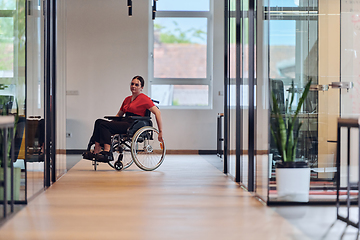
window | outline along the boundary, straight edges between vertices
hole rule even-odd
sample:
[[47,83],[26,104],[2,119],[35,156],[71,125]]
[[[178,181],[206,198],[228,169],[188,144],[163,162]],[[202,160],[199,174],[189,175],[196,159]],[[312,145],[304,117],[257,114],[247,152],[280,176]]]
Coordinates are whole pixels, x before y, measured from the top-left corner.
[[152,98],[160,101],[160,105],[171,108],[196,108],[211,107],[211,65],[212,59],[211,48],[211,31],[212,21],[210,7],[210,0],[201,0],[197,1],[187,0],[175,0],[171,1],[157,1],[157,10],[155,20],[150,23],[152,44],[150,55],[152,60],[150,63],[150,94]]
[[1,106],[10,99],[11,112],[19,111],[19,116],[24,114],[25,86],[25,0],[0,0],[0,104]]
[[13,68],[14,62],[14,39],[13,41],[14,35],[14,22],[12,17],[0,17],[0,27],[1,25],[0,32],[0,78],[13,78],[14,76]]

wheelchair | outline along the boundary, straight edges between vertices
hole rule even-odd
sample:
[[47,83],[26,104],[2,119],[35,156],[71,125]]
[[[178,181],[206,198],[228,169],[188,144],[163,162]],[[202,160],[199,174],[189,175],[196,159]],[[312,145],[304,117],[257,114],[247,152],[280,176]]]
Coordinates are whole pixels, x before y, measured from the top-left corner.
[[[139,116],[126,116],[134,120],[131,126],[127,130],[127,134],[116,134],[111,137],[110,151],[113,157],[113,161],[100,161],[107,164],[111,167],[119,171],[127,169],[134,163],[141,169],[145,171],[151,171],[157,169],[164,161],[166,150],[164,142],[159,142],[158,139],[159,130],[155,128],[154,129],[150,115],[151,111],[147,110],[145,117]],[[115,121],[119,121],[124,117],[106,116],[104,118]],[[95,143],[92,138],[91,138],[88,144],[87,151],[91,151]],[[96,172],[99,161],[93,158],[93,167]]]

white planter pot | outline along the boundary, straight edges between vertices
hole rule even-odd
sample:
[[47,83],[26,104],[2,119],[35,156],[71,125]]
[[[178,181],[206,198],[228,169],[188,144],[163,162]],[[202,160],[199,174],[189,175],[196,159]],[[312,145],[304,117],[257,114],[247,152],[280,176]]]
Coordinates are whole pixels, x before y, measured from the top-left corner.
[[277,189],[278,199],[282,201],[303,202],[309,202],[310,176],[310,168],[276,168],[276,183]]

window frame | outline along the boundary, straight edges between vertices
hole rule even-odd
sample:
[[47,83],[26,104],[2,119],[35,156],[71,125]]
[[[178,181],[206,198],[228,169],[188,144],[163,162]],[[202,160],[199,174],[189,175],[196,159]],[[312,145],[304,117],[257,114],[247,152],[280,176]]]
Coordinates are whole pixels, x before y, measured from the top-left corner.
[[204,78],[155,78],[154,75],[154,22],[150,20],[149,27],[149,65],[148,67],[149,77],[148,91],[150,96],[152,95],[151,88],[154,85],[204,85],[208,86],[208,105],[204,106],[187,106],[183,105],[177,106],[169,105],[171,106],[161,106],[162,109],[212,109],[213,105],[213,37],[213,9],[212,5],[213,0],[209,0],[210,7],[208,11],[156,11],[156,18],[207,18],[207,43],[206,52],[207,50],[206,77]]

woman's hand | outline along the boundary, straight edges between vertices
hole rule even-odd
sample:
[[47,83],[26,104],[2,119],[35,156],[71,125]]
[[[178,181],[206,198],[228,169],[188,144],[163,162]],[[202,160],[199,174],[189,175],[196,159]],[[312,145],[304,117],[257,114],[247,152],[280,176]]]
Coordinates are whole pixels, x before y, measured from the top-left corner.
[[124,112],[120,110],[119,110],[117,114],[115,115],[118,117],[119,117],[123,116]]
[[160,131],[158,135],[158,141],[162,143],[163,143],[163,141],[162,132]]

